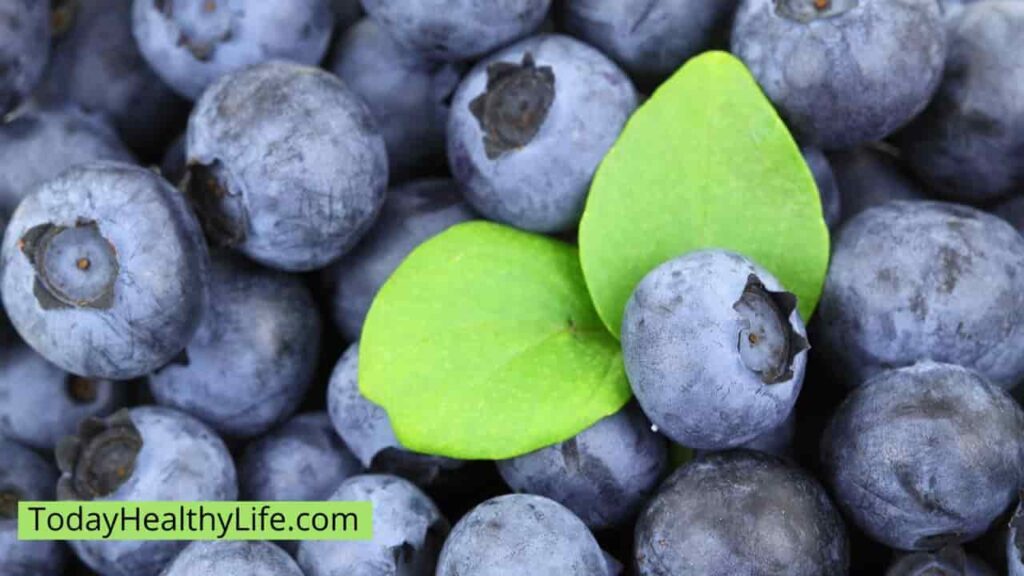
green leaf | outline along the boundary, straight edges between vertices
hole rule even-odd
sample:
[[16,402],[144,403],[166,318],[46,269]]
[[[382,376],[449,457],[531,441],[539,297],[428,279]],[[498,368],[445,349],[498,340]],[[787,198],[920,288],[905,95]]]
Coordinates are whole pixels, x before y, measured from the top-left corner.
[[456,225],[418,247],[402,264],[377,295],[363,329],[359,362],[359,378],[361,393],[387,411],[400,443],[413,451],[466,459],[501,459],[514,457],[570,438],[603,418],[616,412],[631,398],[618,343],[606,330],[589,299],[575,247],[553,240],[484,221]]
[[708,52],[689,61],[636,112],[596,173],[579,231],[579,243],[585,279],[601,318],[613,333],[618,335],[625,305],[637,283],[655,266],[692,250],[713,247],[729,249],[748,256],[772,272],[797,297],[802,318],[809,318],[819,299],[829,260],[829,238],[814,180],[793,138],[742,62],[724,52]]

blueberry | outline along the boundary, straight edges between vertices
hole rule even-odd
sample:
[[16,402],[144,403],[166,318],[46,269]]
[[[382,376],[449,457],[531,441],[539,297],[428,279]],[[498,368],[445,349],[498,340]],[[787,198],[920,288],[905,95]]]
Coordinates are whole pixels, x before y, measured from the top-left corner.
[[979,537],[1011,504],[1022,481],[1024,413],[1007,393],[971,370],[951,365],[926,362],[882,373],[852,392],[837,411],[822,439],[822,462],[836,498],[848,517],[873,538],[890,547],[908,550],[931,550]]
[[547,14],[552,0],[508,0],[500,2],[481,2],[477,0],[363,0],[362,4],[368,14],[399,42],[431,59],[451,61],[477,58],[526,36],[539,29]]
[[132,154],[126,149],[110,126],[99,116],[88,114],[73,106],[26,110],[0,125],[0,164],[4,169],[0,171],[0,212],[11,214],[20,202],[38,185],[59,175],[70,167],[101,160],[135,163]]
[[335,42],[332,57],[327,68],[339,76],[349,88],[365,101],[375,118],[386,143],[392,179],[428,172],[436,164],[443,163],[446,127],[451,99],[459,83],[463,70],[461,66],[429,60],[399,44],[371,19],[364,19],[350,29]]
[[902,556],[893,563],[886,572],[885,576],[942,576],[946,575],[961,576],[995,576],[994,572],[980,560],[965,553],[963,549],[957,546],[948,546],[937,552],[919,552]]
[[20,204],[6,230],[2,254],[2,301],[11,320],[24,340],[50,361],[69,372],[91,378],[130,379],[151,372],[178,355],[196,331],[207,299],[208,254],[198,225],[182,196],[152,171],[124,164],[100,163],[74,167],[40,187]]
[[883,148],[865,147],[853,150],[832,153],[828,157],[840,196],[842,222],[847,221],[866,209],[895,200],[923,200],[927,196],[923,189],[906,174],[902,170],[898,163],[898,158],[889,151]]
[[338,434],[364,466],[378,472],[393,474],[409,479],[421,485],[427,485],[437,481],[443,474],[462,467],[462,462],[443,457],[414,453],[403,448],[399,443],[384,409],[368,400],[360,393],[357,379],[359,346],[356,342],[348,348],[336,364],[328,385],[327,408],[334,427]]
[[20,500],[31,501],[52,500],[57,476],[56,471],[50,463],[33,451],[14,442],[0,437],[0,574],[7,576],[60,576],[65,562],[66,551],[63,544],[55,541],[19,541],[17,534],[17,505]]
[[741,448],[753,451],[761,452],[778,457],[784,458],[790,455],[796,431],[796,410],[793,410],[782,424],[755,438],[743,444]]
[[0,0],[0,117],[10,111],[31,92],[40,79],[49,58],[50,46],[49,3],[36,0]]
[[1009,576],[1024,576],[1024,542],[1024,504],[1020,504],[1017,508],[1010,522],[1007,538],[1007,557]]
[[68,374],[45,360],[24,344],[5,347],[0,365],[0,434],[40,450],[53,450],[60,438],[74,433],[81,421],[89,417],[105,417],[126,403],[127,392],[125,385],[104,380],[95,380]]
[[760,84],[802,141],[826,149],[845,148],[884,138],[908,122],[926,106],[940,82],[946,53],[945,32],[939,1],[935,0],[742,0],[732,32],[732,51],[746,63]]
[[394,476],[382,475],[361,475],[350,478],[341,484],[330,499],[334,501],[369,501],[373,508],[373,539],[369,541],[303,541],[299,546],[298,561],[307,576],[372,575],[433,576],[436,560],[442,543],[449,530],[449,524],[428,496],[410,482]]
[[466,76],[455,95],[448,126],[447,143],[451,169],[471,204],[489,218],[534,232],[556,232],[572,229],[579,221],[594,172],[618,136],[637,105],[637,95],[629,79],[611,60],[587,45],[566,36],[544,35],[525,40],[483,60]]
[[324,272],[323,278],[331,297],[333,318],[342,335],[351,342],[359,339],[364,321],[377,292],[410,252],[421,243],[451,226],[475,218],[475,213],[464,203],[456,183],[450,180],[432,179],[412,182],[390,189],[378,220],[356,248]]
[[623,67],[642,87],[654,88],[679,68],[686,60],[720,43],[724,38],[735,11],[738,0],[566,0],[562,5],[562,14],[566,31],[603,51]]
[[837,228],[842,218],[842,207],[839,189],[828,158],[818,148],[804,147],[801,152],[814,178],[818,191],[826,224],[830,230]]
[[282,59],[315,66],[322,59],[327,50],[334,23],[329,0],[134,0],[132,30],[143,57],[164,81],[183,96],[192,100],[197,99],[207,87],[223,76],[269,60]]
[[[363,467],[337,436],[326,413],[315,412],[298,415],[277,429],[247,446],[239,463],[240,496],[246,501],[308,501],[327,500],[344,480],[361,472]],[[293,555],[297,550],[298,544],[295,540],[278,543]]]
[[836,576],[848,574],[849,552],[845,529],[841,517],[824,490],[811,476],[772,457],[759,453],[740,450],[705,455],[678,469],[662,486],[640,517],[635,534],[637,576],[680,576],[718,574],[742,574],[806,576]]
[[54,4],[54,15],[63,30],[57,30],[50,64],[34,96],[42,102],[72,102],[91,112],[107,116],[115,126],[121,137],[129,146],[147,156],[156,156],[186,117],[188,105],[158,78],[141,56],[131,31],[132,0],[65,0]]
[[696,251],[660,265],[640,282],[627,304],[622,327],[622,344],[627,375],[638,401],[659,431],[678,443],[693,448],[713,450],[739,446],[781,425],[792,409],[803,382],[808,347],[804,325],[795,309],[796,297],[786,291],[770,273],[743,256],[722,250]]
[[925,359],[958,364],[977,370],[995,383],[1009,390],[1024,376],[1024,314],[1024,238],[999,218],[968,207],[951,204],[919,201],[915,202],[892,202],[863,212],[844,226],[834,246],[832,260],[818,312],[818,345],[848,384],[855,385],[886,368],[906,366]]
[[532,576],[605,576],[609,571],[602,551],[594,538],[583,522],[562,505],[541,496],[513,494],[490,499],[477,506],[457,523],[444,545],[438,564],[436,576],[505,576],[515,574],[528,574]]
[[565,506],[574,513],[589,527],[596,530],[618,526],[634,518],[664,474],[667,464],[667,445],[663,438],[652,431],[650,424],[636,405],[630,405],[619,412],[600,421],[571,439],[513,459],[498,462],[499,473],[513,490],[547,497]]
[[1024,145],[1024,61],[1019,56],[1024,49],[1024,3],[1009,0],[978,2],[966,7],[950,27],[950,51],[941,87],[932,104],[908,129],[900,138],[910,167],[938,193],[953,200],[979,202],[1020,190],[1024,185],[1024,168],[1019,161],[1020,151]]
[[305,271],[323,267],[346,253],[372,225],[383,203],[388,173],[385,145],[365,104],[331,73],[290,63],[272,61],[223,78],[212,86],[197,104],[188,123],[187,149],[191,175],[188,189],[208,233],[217,244],[234,247],[262,264],[289,271]]
[[[56,448],[57,461],[62,473],[57,486],[57,497],[61,500],[128,501],[231,501],[237,498],[236,472],[231,457],[223,443],[214,432],[197,420],[178,411],[156,407],[141,407],[120,411],[105,419],[88,419],[81,424],[78,436],[66,437]],[[188,543],[171,541],[101,541],[74,541],[71,546],[90,568],[106,576],[156,576]]]
[[215,541],[191,542],[160,575],[162,576],[304,576],[301,570],[287,554],[275,545],[266,542]]
[[198,330],[182,356],[150,376],[150,389],[159,404],[176,408],[195,416],[222,434],[234,437],[252,437],[263,433],[287,418],[300,404],[313,379],[319,356],[321,329],[320,317],[311,293],[301,279],[278,272],[263,269],[236,256],[216,252],[212,258],[209,301]]

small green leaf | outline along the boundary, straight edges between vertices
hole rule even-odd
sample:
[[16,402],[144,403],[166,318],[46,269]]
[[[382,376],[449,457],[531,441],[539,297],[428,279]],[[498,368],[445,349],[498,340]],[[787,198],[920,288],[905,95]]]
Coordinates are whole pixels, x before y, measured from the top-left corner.
[[583,271],[598,312],[611,331],[618,335],[626,303],[638,281],[659,264],[692,250],[713,247],[729,249],[752,258],[777,276],[787,289],[798,296],[801,315],[807,320],[818,302],[828,265],[829,238],[814,180],[793,138],[742,62],[725,52],[708,52],[689,61],[636,112],[596,173],[580,228],[579,241]]
[[575,248],[554,240],[486,222],[470,222],[453,227],[418,247],[403,263],[377,295],[363,329],[359,361],[359,378],[361,393],[387,411],[400,443],[413,451],[466,459],[502,459],[517,456],[570,438],[601,419],[618,411],[631,397],[618,345],[597,316],[586,289]]

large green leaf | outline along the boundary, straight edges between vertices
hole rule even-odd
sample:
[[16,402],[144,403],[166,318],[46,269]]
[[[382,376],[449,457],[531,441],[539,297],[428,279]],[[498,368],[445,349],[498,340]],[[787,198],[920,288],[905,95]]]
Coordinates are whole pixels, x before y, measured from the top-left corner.
[[580,228],[579,241],[583,271],[598,312],[611,331],[618,335],[626,303],[638,281],[659,264],[692,250],[711,247],[727,248],[750,257],[774,273],[789,290],[798,296],[801,315],[807,320],[817,304],[828,266],[829,240],[815,183],[791,135],[744,65],[728,53],[708,52],[689,61],[636,112],[595,175]]
[[471,222],[455,226],[420,246],[408,257],[378,293],[363,329],[359,362],[359,380],[362,393],[387,411],[400,443],[413,451],[469,459],[501,459],[517,456],[569,438],[621,408],[631,397],[618,344],[605,328],[593,308],[583,278],[576,249],[561,242],[487,222]]

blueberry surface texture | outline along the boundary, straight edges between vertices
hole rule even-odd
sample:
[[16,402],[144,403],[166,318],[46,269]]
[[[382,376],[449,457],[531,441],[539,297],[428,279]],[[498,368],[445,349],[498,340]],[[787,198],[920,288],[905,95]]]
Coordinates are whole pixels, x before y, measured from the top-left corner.
[[560,14],[565,29],[571,34],[599,49],[621,65],[639,85],[645,88],[655,87],[683,65],[686,60],[706,50],[724,43],[738,0],[564,0]]
[[1011,0],[974,2],[963,10],[950,27],[950,48],[942,84],[934,101],[900,138],[910,166],[941,195],[953,200],[967,202],[982,202],[1019,191],[1024,187],[1024,169],[1018,159],[1024,144],[1024,60],[1018,56],[1024,51],[1024,3]]
[[664,435],[684,446],[701,449],[722,449],[739,446],[781,425],[792,409],[803,382],[808,346],[804,325],[795,309],[796,300],[770,273],[743,256],[722,250],[696,251],[658,266],[640,282],[627,304],[622,327],[622,342],[625,365],[630,384],[645,413]]
[[410,252],[420,244],[454,225],[475,218],[476,214],[465,202],[455,182],[447,179],[428,179],[410,182],[390,189],[381,213],[373,227],[352,251],[324,271],[323,279],[331,298],[331,309],[334,321],[342,336],[351,341],[359,339],[366,316],[378,291]]
[[549,10],[552,0],[509,0],[498,2],[480,2],[476,0],[361,0],[366,12],[381,25],[384,30],[402,44],[430,59],[450,61],[474,59],[531,34],[540,27]]
[[925,108],[940,83],[946,54],[945,25],[938,0],[743,0],[740,4],[731,36],[732,52],[743,60],[791,127],[805,143],[828,149],[846,148],[884,138],[900,128]]
[[635,536],[637,572],[639,576],[681,576],[715,574],[732,574],[842,576],[848,571],[849,551],[845,528],[839,513],[820,484],[806,473],[765,454],[740,450],[703,456],[678,469],[661,487],[638,520]]
[[96,163],[75,167],[47,182],[22,202],[7,227],[2,250],[2,293],[5,310],[23,339],[47,359],[70,373],[92,378],[131,379],[155,370],[177,356],[195,333],[207,301],[209,257],[199,226],[182,195],[151,170],[115,163]]
[[542,35],[522,41],[483,60],[464,78],[453,100],[447,135],[447,148],[451,170],[470,203],[485,217],[532,232],[558,232],[574,228],[579,221],[594,173],[637,105],[637,94],[626,74],[600,52],[568,36]]
[[24,110],[0,125],[0,164],[4,169],[0,171],[0,211],[10,215],[21,201],[39,185],[58,176],[69,168],[97,161],[135,162],[134,157],[122,143],[112,128],[101,116],[87,113],[75,105],[58,106]]
[[123,406],[127,399],[127,388],[130,384],[85,378],[67,373],[48,362],[27,346],[19,343],[4,347],[0,364],[0,434],[38,450],[52,451],[60,439],[75,432],[80,422],[88,418],[106,416]]
[[373,509],[373,538],[369,541],[305,541],[300,544],[297,559],[306,576],[331,576],[346,574],[421,576],[433,576],[438,554],[449,529],[449,524],[430,498],[414,485],[406,480],[390,475],[359,475],[344,481],[330,499],[336,501],[369,501]]
[[994,572],[983,562],[976,557],[966,554],[964,550],[958,546],[950,545],[936,552],[919,552],[905,555],[895,561],[886,572],[884,576],[942,576],[946,575],[963,576],[996,576]]
[[932,550],[978,538],[1016,501],[1023,468],[1021,440],[1024,436],[1024,413],[1008,394],[973,371],[956,366],[927,362],[883,373],[852,392],[837,411],[823,437],[821,450],[825,473],[841,508],[867,535],[892,548],[908,550]]
[[[140,407],[121,411],[105,419],[89,419],[82,423],[78,435],[65,438],[56,449],[57,462],[62,474],[57,485],[57,498],[62,500],[142,501],[232,501],[238,497],[236,473],[232,459],[221,439],[210,429],[196,419],[174,410],[157,407]],[[84,563],[103,576],[156,576],[186,546],[188,542],[162,541],[75,541],[72,547]]]
[[197,541],[188,545],[161,574],[161,576],[304,576],[301,570],[288,554],[273,544],[265,542],[213,541]]
[[363,99],[373,114],[387,146],[390,172],[393,180],[430,172],[444,162],[445,136],[451,100],[464,71],[464,66],[431,60],[400,44],[375,22],[368,18],[362,20],[338,38],[332,50],[333,55],[327,68],[339,76],[351,90]]
[[328,47],[334,23],[328,0],[134,0],[132,30],[142,55],[157,74],[183,97],[196,100],[209,85],[224,75],[267,61],[279,59],[314,65],[322,59]]
[[583,522],[562,505],[541,496],[513,494],[490,499],[477,506],[456,524],[442,550],[437,569],[437,576],[506,576],[512,574],[529,574],[535,576],[606,576],[610,571],[599,545]]
[[328,387],[327,408],[333,425],[338,434],[365,467],[377,472],[397,475],[411,480],[420,485],[428,485],[436,481],[446,473],[462,467],[461,461],[438,456],[415,453],[407,450],[398,442],[387,414],[384,409],[366,399],[361,393],[358,386],[358,354],[359,346],[356,342],[347,349],[337,363],[331,375]]
[[300,404],[313,379],[318,359],[321,334],[320,316],[310,291],[299,278],[264,269],[239,257],[224,253],[215,253],[212,258],[209,299],[197,332],[182,354],[149,377],[150,389],[159,404],[176,408],[195,416],[226,436],[251,437],[264,433],[290,416]]
[[863,212],[845,225],[834,244],[832,259],[817,316],[817,344],[832,364],[836,376],[855,386],[884,369],[909,365],[923,359],[952,363],[975,369],[996,384],[1010,390],[1024,375],[1024,283],[1024,238],[1001,218],[967,207],[943,202],[893,202]]
[[63,543],[52,541],[20,541],[17,534],[18,518],[18,502],[52,500],[58,472],[51,463],[32,450],[0,436],[0,574],[7,576],[56,576],[62,574],[66,556],[66,548]]
[[387,156],[384,142],[366,105],[335,76],[317,69],[276,60],[225,77],[213,85],[196,105],[189,121],[187,145],[190,180],[186,188],[213,244],[235,248],[261,264],[288,271],[307,271],[323,267],[349,251],[374,222],[382,206],[388,178]]
[[619,412],[600,421],[570,440],[515,458],[498,462],[499,473],[514,491],[544,496],[560,503],[577,515],[590,529],[597,530],[618,526],[634,518],[662,478],[667,466],[667,447],[664,439],[651,430],[651,424],[636,405],[631,404]]
[[132,0],[63,0],[54,3],[54,18],[61,28],[54,30],[55,36],[50,63],[34,96],[41,102],[75,104],[90,112],[107,117],[127,145],[147,158],[156,158],[187,117],[187,103],[159,79],[143,58],[132,35]]
[[0,118],[14,108],[30,93],[39,81],[49,58],[50,48],[50,24],[49,3],[35,0],[0,0]]

